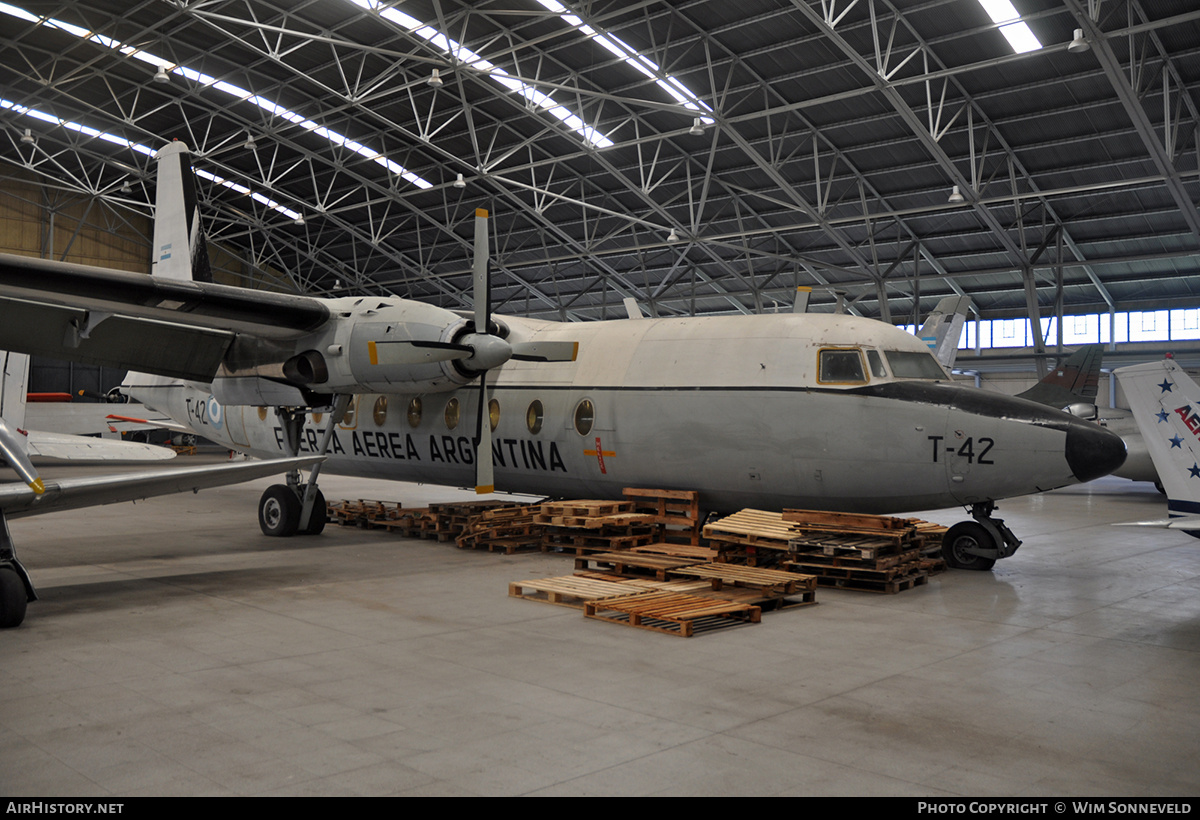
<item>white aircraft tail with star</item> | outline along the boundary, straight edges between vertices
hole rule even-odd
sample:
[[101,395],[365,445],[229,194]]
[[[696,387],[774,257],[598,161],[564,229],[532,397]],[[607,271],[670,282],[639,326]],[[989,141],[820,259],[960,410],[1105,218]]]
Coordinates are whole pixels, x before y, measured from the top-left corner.
[[1168,358],[1160,361],[1116,369],[1114,373],[1121,384],[1168,498],[1168,518],[1152,521],[1132,522],[1132,525],[1155,526],[1184,530],[1200,538],[1200,388],[1174,359]]

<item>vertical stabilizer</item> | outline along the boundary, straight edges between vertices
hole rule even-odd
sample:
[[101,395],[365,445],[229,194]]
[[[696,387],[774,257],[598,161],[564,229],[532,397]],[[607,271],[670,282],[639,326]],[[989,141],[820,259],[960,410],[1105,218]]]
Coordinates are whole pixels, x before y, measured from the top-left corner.
[[202,227],[195,194],[195,182],[190,159],[190,151],[184,142],[174,141],[158,151],[156,155],[158,163],[152,270],[152,275],[172,279],[211,282],[212,278],[207,252],[207,244]]
[[971,304],[968,296],[950,296],[942,299],[929,314],[917,335],[927,344],[938,362],[948,369],[952,367],[955,361],[964,323]]
[[1119,379],[1168,498],[1168,511],[1173,515],[1192,515],[1200,513],[1200,388],[1173,359],[1117,369],[1113,374]]
[[1103,354],[1103,345],[1093,344],[1079,348],[1035,385],[1017,396],[1059,409],[1078,402],[1095,403]]

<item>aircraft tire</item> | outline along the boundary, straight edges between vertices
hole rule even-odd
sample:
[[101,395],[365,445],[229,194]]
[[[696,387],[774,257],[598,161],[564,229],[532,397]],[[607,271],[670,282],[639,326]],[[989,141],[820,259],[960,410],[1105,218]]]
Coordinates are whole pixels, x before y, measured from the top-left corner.
[[269,486],[261,497],[259,505],[259,524],[264,535],[275,537],[289,537],[296,534],[299,527],[299,520],[301,509],[301,502],[291,488],[282,484]]
[[23,622],[26,612],[28,600],[25,587],[17,573],[3,566],[0,570],[0,628],[13,628],[18,626]]
[[326,499],[318,488],[315,492],[315,497],[313,506],[308,524],[301,532],[301,534],[308,535],[319,535],[324,529],[328,520]]
[[943,537],[942,554],[947,566],[957,569],[984,571],[992,569],[996,559],[979,556],[967,553],[963,550],[978,546],[988,548],[995,548],[994,540],[988,530],[975,521],[965,521],[952,526]]

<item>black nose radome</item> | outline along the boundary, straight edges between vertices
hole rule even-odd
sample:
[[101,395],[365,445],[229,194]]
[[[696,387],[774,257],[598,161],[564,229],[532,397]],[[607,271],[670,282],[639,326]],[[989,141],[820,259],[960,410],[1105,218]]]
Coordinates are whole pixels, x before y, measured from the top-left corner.
[[1078,421],[1071,424],[1067,433],[1065,449],[1065,457],[1072,472],[1079,481],[1084,482],[1106,475],[1117,469],[1124,463],[1126,456],[1126,446],[1120,436],[1106,429],[1091,423]]

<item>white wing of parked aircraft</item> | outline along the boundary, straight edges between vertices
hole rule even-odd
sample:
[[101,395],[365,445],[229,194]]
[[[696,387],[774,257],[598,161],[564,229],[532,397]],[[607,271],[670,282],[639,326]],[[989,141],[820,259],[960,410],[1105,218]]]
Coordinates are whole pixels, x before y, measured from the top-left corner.
[[[1121,465],[1126,450],[1117,435],[1031,402],[955,385],[919,339],[891,325],[850,315],[808,314],[655,318],[575,323],[490,316],[487,297],[486,212],[476,216],[475,311],[466,314],[387,295],[320,299],[190,281],[192,240],[155,235],[155,277],[7,256],[0,257],[0,346],[134,370],[126,392],[208,438],[256,455],[328,454],[327,470],[460,486],[577,497],[618,497],[627,485],[696,490],[709,510],[798,507],[881,513],[961,505],[976,519],[951,529],[944,551],[953,565],[986,568],[1021,544],[993,513],[995,500],[1095,478]],[[263,494],[259,524],[268,535],[310,532],[309,512],[320,504],[315,468],[305,484],[296,472]],[[181,213],[194,229],[186,148],[176,142],[159,152],[159,214]]]

